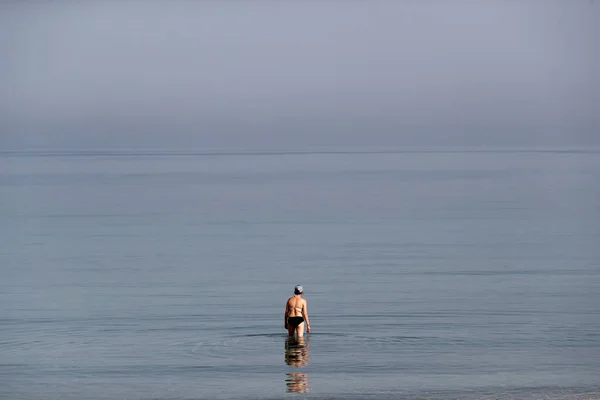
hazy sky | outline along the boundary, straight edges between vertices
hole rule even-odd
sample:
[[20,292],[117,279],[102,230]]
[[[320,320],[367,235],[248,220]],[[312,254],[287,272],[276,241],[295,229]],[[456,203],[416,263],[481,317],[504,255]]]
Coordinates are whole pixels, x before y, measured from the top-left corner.
[[7,147],[73,146],[206,147],[240,146],[265,147],[384,145],[419,145],[600,143],[600,4],[594,0],[485,1],[447,0],[342,1],[238,0],[204,1],[53,1],[39,2],[0,2],[0,145]]

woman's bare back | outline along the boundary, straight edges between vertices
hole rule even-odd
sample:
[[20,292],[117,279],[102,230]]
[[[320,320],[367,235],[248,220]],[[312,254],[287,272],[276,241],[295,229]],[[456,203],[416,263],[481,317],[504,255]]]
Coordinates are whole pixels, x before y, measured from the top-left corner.
[[306,300],[302,299],[303,298],[296,296],[294,296],[289,298],[287,304],[288,312],[288,316],[291,317],[299,316],[303,316],[303,313],[302,313],[304,309],[306,304]]

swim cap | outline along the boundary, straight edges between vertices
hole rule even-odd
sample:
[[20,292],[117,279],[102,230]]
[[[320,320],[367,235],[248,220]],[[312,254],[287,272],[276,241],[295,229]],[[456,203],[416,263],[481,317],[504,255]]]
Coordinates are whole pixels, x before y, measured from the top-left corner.
[[303,287],[300,285],[296,285],[298,286],[295,286],[294,292],[295,294],[299,294],[303,293]]

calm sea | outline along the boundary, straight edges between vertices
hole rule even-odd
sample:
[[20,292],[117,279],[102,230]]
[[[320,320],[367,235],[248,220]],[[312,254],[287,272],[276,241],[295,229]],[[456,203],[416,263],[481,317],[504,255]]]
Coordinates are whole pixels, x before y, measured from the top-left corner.
[[[600,150],[459,150],[274,152],[112,151],[5,152],[0,154],[0,399],[302,399],[600,399]],[[296,284],[304,285],[313,331],[302,343],[288,340],[283,327],[284,304]]]

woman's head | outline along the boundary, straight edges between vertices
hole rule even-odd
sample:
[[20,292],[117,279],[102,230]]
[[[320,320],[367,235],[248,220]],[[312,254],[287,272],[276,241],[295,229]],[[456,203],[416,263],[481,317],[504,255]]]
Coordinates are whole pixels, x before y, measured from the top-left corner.
[[303,294],[303,287],[300,285],[296,285],[294,289],[294,294],[297,295]]

